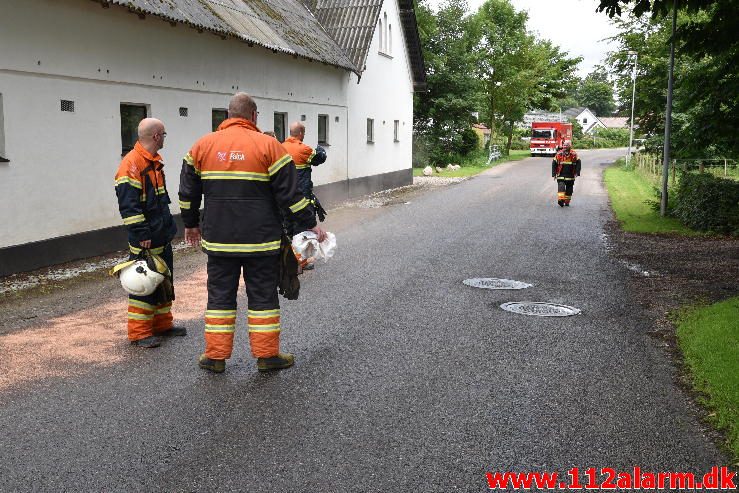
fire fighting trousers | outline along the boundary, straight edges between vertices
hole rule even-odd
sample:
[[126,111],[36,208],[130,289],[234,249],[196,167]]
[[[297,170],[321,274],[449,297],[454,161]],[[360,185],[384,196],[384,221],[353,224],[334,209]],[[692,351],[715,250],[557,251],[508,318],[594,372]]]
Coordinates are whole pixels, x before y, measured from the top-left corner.
[[208,301],[205,316],[205,356],[211,359],[223,360],[231,357],[236,324],[238,284],[242,274],[245,282],[248,301],[247,323],[252,356],[259,358],[275,357],[279,352],[280,324],[280,313],[277,289],[280,275],[279,255],[243,257],[225,257],[210,255],[207,263],[208,281]]
[[559,178],[557,181],[558,191],[558,201],[562,201],[566,204],[570,203],[573,193],[574,183],[574,179],[563,179]]
[[[150,296],[139,296],[129,295],[128,302],[128,338],[132,341],[140,340],[170,329],[173,324],[173,317],[171,313],[172,301],[163,303],[158,298],[157,291]],[[167,265],[171,272],[173,272],[173,254],[171,244],[151,249],[152,253],[160,255]],[[130,258],[137,258],[133,253]]]

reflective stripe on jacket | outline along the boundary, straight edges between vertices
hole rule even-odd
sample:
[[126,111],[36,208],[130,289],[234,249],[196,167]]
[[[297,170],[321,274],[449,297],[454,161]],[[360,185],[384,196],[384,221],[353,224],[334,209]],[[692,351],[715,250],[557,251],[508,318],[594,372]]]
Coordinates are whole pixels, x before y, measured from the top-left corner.
[[565,180],[574,180],[576,176],[580,176],[581,166],[581,161],[578,157],[575,151],[571,150],[568,154],[563,151],[559,151],[552,162],[552,177]]
[[325,150],[319,145],[315,150],[298,139],[294,137],[289,137],[284,141],[283,146],[291,156],[298,172],[298,187],[306,198],[310,199],[312,194],[313,185],[311,177],[311,170],[312,166],[317,166],[325,162],[327,157]]
[[169,209],[170,199],[168,195],[161,156],[159,154],[151,155],[138,141],[133,148],[122,160],[115,176],[115,187],[120,213],[128,232],[129,245],[139,247],[141,241],[152,240],[152,247],[160,247],[170,242],[178,230]]
[[199,210],[202,195],[205,199],[201,228],[203,249],[207,254],[223,256],[255,256],[279,253],[282,226],[280,208],[287,209],[302,228],[309,229],[316,225],[314,209],[297,188],[297,173],[290,156],[281,144],[272,137],[262,134],[252,122],[238,118],[224,120],[217,130],[199,139],[184,159],[180,179],[179,201],[185,226],[189,228],[200,226]]

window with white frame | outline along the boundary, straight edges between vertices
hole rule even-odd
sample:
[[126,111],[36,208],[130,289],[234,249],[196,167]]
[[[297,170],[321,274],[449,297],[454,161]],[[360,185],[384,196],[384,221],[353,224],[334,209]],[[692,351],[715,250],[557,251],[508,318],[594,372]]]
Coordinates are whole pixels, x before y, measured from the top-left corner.
[[374,141],[374,119],[368,118],[367,121],[367,142],[369,143],[373,143]]
[[384,42],[384,25],[382,19],[380,19],[378,27],[379,37],[379,52],[383,52]]
[[3,101],[3,97],[0,93],[0,163],[10,162],[6,154],[5,145],[4,122]]
[[223,121],[224,121],[228,118],[228,114],[226,109],[220,108],[212,108],[212,131],[215,132]]
[[394,120],[394,142],[399,142],[399,128],[400,124],[399,120]]
[[389,55],[393,54],[392,53],[392,25],[388,23],[387,47],[386,52]]
[[328,115],[324,115],[318,114],[318,144],[323,145],[328,145]]

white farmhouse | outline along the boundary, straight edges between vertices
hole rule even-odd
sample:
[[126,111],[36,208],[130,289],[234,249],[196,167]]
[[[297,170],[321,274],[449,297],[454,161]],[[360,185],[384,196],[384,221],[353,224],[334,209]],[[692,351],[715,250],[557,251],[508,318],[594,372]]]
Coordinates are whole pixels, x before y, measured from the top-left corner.
[[318,196],[327,204],[369,192],[410,183],[413,92],[425,88],[425,76],[412,0],[216,0],[0,0],[0,155],[0,207],[3,217],[0,239],[0,275],[123,249],[126,243],[113,188],[113,177],[121,158],[134,143],[138,120],[148,115],[163,120],[169,133],[163,154],[174,214],[181,159],[193,142],[223,121],[228,101],[233,92],[244,91],[254,96],[259,106],[258,126],[284,137],[290,122],[300,120],[306,125],[306,143],[326,147],[329,159],[312,174]]
[[574,108],[570,108],[562,113],[567,118],[573,118],[578,121],[582,128],[584,133],[588,134],[592,134],[593,131],[598,128],[606,128],[604,124],[599,119],[592,111],[585,107],[578,107]]

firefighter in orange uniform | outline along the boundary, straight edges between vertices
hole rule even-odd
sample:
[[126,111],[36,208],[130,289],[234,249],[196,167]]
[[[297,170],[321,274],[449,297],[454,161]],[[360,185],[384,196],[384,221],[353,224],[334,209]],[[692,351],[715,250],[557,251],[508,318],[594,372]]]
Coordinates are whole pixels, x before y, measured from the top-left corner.
[[[193,246],[200,245],[208,257],[208,301],[205,316],[205,353],[200,356],[199,367],[217,373],[225,372],[225,360],[231,357],[237,310],[237,294],[240,276],[244,276],[248,300],[248,329],[252,355],[257,358],[258,371],[276,370],[293,366],[293,354],[280,352],[281,317],[277,290],[280,271],[279,256],[282,231],[280,208],[289,210],[293,220],[303,228],[314,231],[322,241],[326,234],[316,224],[313,207],[297,188],[297,173],[290,156],[277,140],[260,132],[256,125],[257,105],[246,93],[236,93],[229,103],[229,117],[213,132],[199,139],[185,157],[181,171],[179,196],[186,241]],[[199,212],[202,195],[205,199],[202,219]]]
[[[313,205],[319,215],[320,222],[324,219],[325,211],[319,211],[320,204],[313,193],[313,183],[311,178],[313,166],[317,166],[325,162],[327,158],[326,152],[321,146],[317,146],[315,150],[303,142],[305,135],[305,126],[299,122],[295,122],[290,125],[290,136],[284,141],[283,145],[292,158],[298,173],[298,187],[303,194]],[[291,236],[301,231],[290,231]]]
[[[178,230],[169,210],[170,200],[166,186],[162,158],[157,152],[164,147],[166,132],[162,121],[152,118],[146,118],[138,125],[138,140],[133,149],[122,159],[115,178],[115,188],[121,215],[128,231],[129,250],[133,259],[145,249],[156,255],[160,255],[173,273],[173,255],[170,243]],[[186,328],[174,327],[171,311],[171,300],[161,300],[158,292],[148,296],[129,295],[128,316],[128,337],[132,344],[139,347],[150,348],[159,346],[163,337],[186,335]]]
[[581,161],[576,153],[572,148],[570,141],[565,141],[562,148],[556,155],[552,163],[552,177],[557,181],[558,189],[558,198],[557,202],[560,207],[569,206],[572,198],[573,190],[576,177],[580,176],[581,168]]

